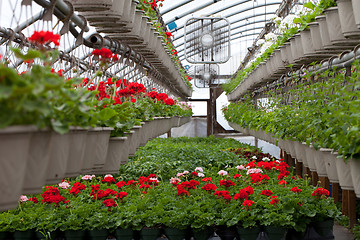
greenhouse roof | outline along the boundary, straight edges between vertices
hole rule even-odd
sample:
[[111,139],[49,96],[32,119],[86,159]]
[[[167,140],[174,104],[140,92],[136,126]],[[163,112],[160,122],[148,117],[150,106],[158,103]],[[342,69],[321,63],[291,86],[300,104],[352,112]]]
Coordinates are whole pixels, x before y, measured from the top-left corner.
[[[244,57],[248,50],[247,50],[253,43],[266,24],[276,17],[276,13],[283,0],[195,0],[183,0],[181,1],[166,1],[162,2],[163,6],[159,10],[168,29],[173,35],[173,43],[177,50],[178,54],[184,65],[187,65],[184,54],[184,27],[188,19],[194,17],[222,17],[227,19],[230,23],[230,29],[231,57],[240,61]],[[238,67],[240,62],[232,64]],[[229,73],[233,73],[235,69],[231,69]]]

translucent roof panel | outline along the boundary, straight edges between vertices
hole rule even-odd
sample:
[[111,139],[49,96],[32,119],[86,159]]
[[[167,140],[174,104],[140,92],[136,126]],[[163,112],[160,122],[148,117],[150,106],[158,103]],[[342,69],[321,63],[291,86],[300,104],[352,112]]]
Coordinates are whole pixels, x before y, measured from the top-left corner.
[[[159,9],[164,21],[173,35],[173,43],[176,48],[183,65],[191,69],[192,65],[185,60],[184,51],[184,26],[188,19],[196,17],[225,17],[231,24],[230,30],[231,52],[231,59],[226,63],[221,65],[221,75],[226,75],[233,74],[238,68],[242,60],[248,51],[248,47],[252,46],[252,44],[264,27],[266,23],[270,22],[272,18],[276,17],[275,13],[283,0],[181,0],[179,1],[166,1],[162,2],[163,6]],[[178,26],[174,29],[170,29],[174,22]]]

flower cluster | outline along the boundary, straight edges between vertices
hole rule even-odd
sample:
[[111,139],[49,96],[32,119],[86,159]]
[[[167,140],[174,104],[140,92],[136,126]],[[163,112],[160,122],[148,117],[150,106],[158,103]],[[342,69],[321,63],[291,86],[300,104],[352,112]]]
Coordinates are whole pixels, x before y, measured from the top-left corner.
[[68,203],[69,199],[68,201],[65,201],[65,199],[60,193],[59,189],[55,187],[49,186],[47,186],[45,187],[46,191],[45,191],[41,194],[42,198],[43,198],[42,203],[47,203],[49,204],[54,203],[55,205],[59,205],[60,202]]
[[34,31],[34,33],[27,39],[31,42],[35,44],[43,45],[47,45],[51,43],[54,43],[55,46],[59,46],[60,36],[60,35],[54,33],[49,31]]
[[86,189],[86,186],[83,184],[79,182],[75,182],[77,183],[74,183],[71,189],[69,189],[69,193],[75,195],[79,194],[81,191],[82,190]]
[[312,194],[312,196],[314,196],[319,199],[326,198],[329,196],[329,191],[327,189],[321,188],[317,188]]

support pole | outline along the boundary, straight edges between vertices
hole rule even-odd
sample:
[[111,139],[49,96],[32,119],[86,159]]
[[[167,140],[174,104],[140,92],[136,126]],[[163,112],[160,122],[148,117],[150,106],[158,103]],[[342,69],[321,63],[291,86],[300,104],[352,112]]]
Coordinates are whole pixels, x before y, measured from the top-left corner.
[[313,186],[317,186],[319,179],[317,172],[311,172],[312,180],[312,182]]
[[339,202],[339,183],[332,183],[332,196],[334,200],[335,203]]
[[303,174],[303,163],[298,161],[297,159],[296,164],[296,175],[301,176],[302,178]]

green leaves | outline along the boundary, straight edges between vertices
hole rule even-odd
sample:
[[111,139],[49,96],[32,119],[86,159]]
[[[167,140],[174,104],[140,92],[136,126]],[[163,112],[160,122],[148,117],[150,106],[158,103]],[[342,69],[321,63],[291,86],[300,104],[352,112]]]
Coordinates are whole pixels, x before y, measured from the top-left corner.
[[310,1],[306,3],[303,5],[303,6],[312,10],[316,9],[315,8],[315,5]]

